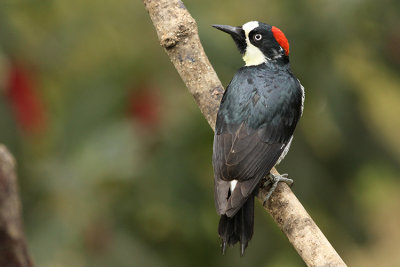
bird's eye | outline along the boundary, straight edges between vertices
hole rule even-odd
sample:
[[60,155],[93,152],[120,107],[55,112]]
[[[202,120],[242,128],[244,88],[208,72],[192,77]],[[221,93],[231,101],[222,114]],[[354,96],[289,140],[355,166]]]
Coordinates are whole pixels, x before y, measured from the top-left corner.
[[256,41],[260,41],[262,39],[262,35],[261,34],[258,34],[254,35],[254,40]]

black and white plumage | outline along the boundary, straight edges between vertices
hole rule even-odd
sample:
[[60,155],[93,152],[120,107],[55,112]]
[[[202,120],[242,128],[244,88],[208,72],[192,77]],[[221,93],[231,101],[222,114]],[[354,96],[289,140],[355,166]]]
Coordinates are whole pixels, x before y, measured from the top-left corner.
[[221,217],[218,230],[222,241],[222,250],[225,251],[226,245],[232,245],[240,241],[242,255],[253,234],[254,214],[254,197],[261,179],[267,176],[272,168],[286,155],[292,139],[293,133],[302,113],[304,98],[304,90],[297,78],[291,72],[288,58],[289,50],[287,40],[279,29],[263,23],[253,21],[245,24],[241,27],[234,27],[223,25],[213,25],[217,28],[230,34],[234,40],[247,65],[239,69],[228,86],[222,99],[218,113],[214,138],[213,157],[215,196],[215,201],[217,212]]

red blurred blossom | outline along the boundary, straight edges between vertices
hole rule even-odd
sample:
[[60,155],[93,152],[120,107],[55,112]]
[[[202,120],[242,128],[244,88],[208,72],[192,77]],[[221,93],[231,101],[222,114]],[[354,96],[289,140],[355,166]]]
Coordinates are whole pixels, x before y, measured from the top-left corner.
[[44,129],[45,121],[43,105],[42,106],[41,100],[35,90],[35,85],[31,75],[24,67],[22,64],[13,62],[10,66],[8,75],[8,79],[6,87],[6,95],[15,115],[17,122],[23,131],[30,133],[36,133]]
[[130,95],[129,108],[129,112],[132,117],[137,121],[145,128],[149,129],[153,129],[159,126],[160,122],[160,108],[161,100],[156,88],[148,85],[144,85],[134,89],[136,90]]

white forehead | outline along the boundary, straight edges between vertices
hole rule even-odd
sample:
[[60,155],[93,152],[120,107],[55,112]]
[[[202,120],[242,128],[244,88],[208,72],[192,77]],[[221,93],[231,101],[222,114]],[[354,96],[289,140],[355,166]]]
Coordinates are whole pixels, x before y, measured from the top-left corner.
[[245,33],[247,36],[249,32],[258,27],[259,27],[259,22],[257,21],[252,21],[245,23],[242,27],[242,28],[245,32]]

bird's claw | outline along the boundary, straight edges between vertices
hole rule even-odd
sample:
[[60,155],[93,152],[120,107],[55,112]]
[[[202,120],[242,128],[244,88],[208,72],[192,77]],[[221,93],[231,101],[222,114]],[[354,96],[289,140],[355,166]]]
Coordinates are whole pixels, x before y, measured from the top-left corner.
[[270,198],[272,194],[276,189],[277,186],[279,182],[284,182],[290,186],[291,187],[293,183],[293,180],[288,178],[288,174],[284,174],[278,175],[270,173],[268,176],[270,177],[265,181],[263,187],[270,185],[272,182],[272,185],[265,198],[263,202],[263,206],[265,206],[267,202]]

